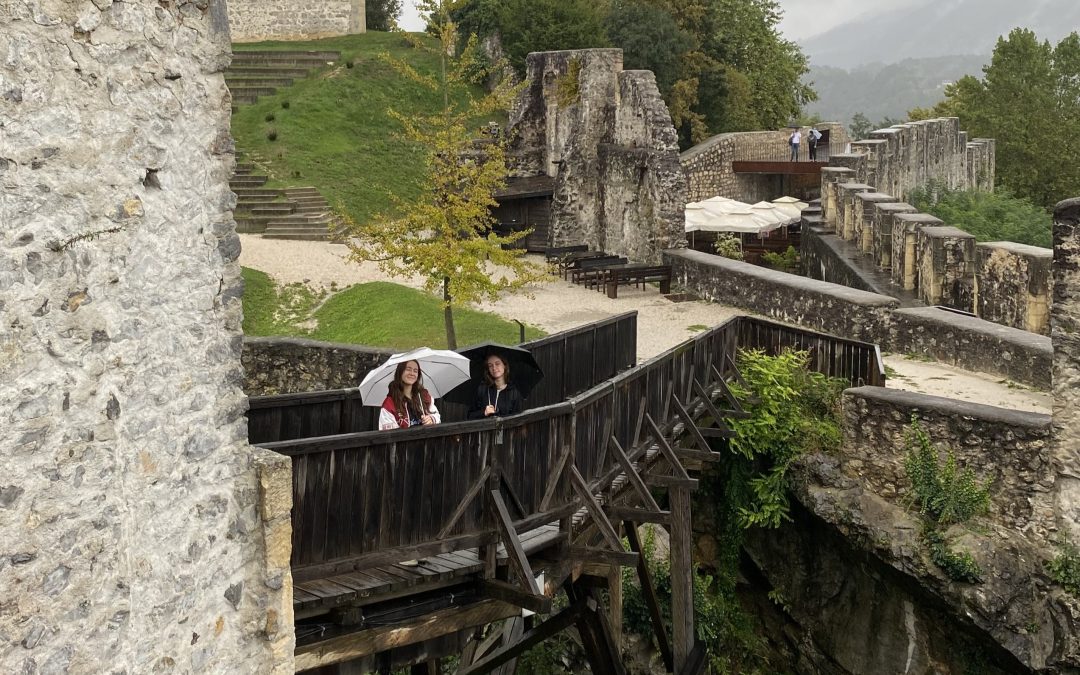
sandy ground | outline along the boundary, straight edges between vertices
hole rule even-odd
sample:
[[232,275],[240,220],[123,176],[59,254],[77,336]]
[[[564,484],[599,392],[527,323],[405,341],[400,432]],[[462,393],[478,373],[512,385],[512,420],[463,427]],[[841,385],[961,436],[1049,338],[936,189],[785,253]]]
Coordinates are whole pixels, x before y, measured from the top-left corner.
[[[508,295],[493,303],[484,303],[479,307],[509,319],[518,319],[552,333],[632,310],[638,310],[638,354],[640,360],[646,360],[684,341],[705,327],[710,327],[740,312],[734,308],[697,301],[673,303],[663,298],[653,286],[646,289],[620,288],[618,299],[608,299],[605,294],[556,279],[531,287],[529,295]],[[388,279],[374,263],[355,264],[346,260],[347,250],[344,246],[322,242],[264,240],[258,235],[242,235],[241,264],[267,273],[279,283],[303,282],[316,287],[330,288],[332,284],[341,289],[353,284]],[[988,374],[965,371],[948,365],[911,360],[899,355],[889,355],[883,360],[896,374],[888,380],[889,387],[1020,410],[1049,413],[1053,401],[1049,393],[1035,391]],[[423,286],[419,279],[398,278],[393,281],[417,288]]]

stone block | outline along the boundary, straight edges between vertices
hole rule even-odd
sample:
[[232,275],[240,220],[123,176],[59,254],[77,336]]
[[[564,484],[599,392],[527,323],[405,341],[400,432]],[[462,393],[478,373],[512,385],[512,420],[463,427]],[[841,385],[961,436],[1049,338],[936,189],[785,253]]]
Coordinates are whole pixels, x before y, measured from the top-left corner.
[[873,204],[871,217],[872,221],[870,228],[873,238],[871,254],[877,266],[883,269],[889,269],[892,265],[891,253],[892,249],[892,234],[895,215],[901,213],[912,213],[916,212],[915,206],[902,202],[884,202]]
[[1045,335],[1049,334],[1050,295],[1052,250],[1010,242],[978,243],[975,253],[975,312],[983,319]]
[[877,185],[879,165],[883,152],[887,145],[884,141],[873,139],[864,139],[850,143],[852,153],[857,153],[865,155],[865,159],[862,165],[862,174],[858,177],[858,181],[873,185]]
[[928,214],[918,213],[897,213],[893,217],[891,266],[892,280],[906,290],[914,290],[917,284],[919,264],[918,231],[924,227],[939,227],[944,225],[943,221]]
[[874,205],[882,203],[895,203],[896,199],[890,195],[883,193],[870,191],[857,194],[854,202],[852,231],[853,235],[852,240],[863,253],[871,253],[873,246],[874,234],[873,230],[874,220]]
[[821,204],[822,214],[827,227],[835,231],[838,226],[838,197],[837,186],[842,183],[858,182],[855,179],[856,173],[853,169],[837,166],[822,167],[821,174]]
[[856,209],[861,213],[861,203],[856,195],[866,192],[871,192],[875,189],[868,184],[857,182],[849,182],[837,185],[838,205],[838,213],[837,234],[844,239],[850,241],[854,238],[854,225]]
[[943,305],[968,311],[972,308],[960,305],[960,294],[957,284],[972,277],[974,266],[975,236],[955,227],[939,226],[935,227],[923,227],[918,233],[919,260],[918,279],[918,296],[929,305]]
[[282,519],[288,519],[292,508],[292,463],[290,457],[268,450],[254,448],[254,461],[259,483],[259,512],[263,521],[270,522]]

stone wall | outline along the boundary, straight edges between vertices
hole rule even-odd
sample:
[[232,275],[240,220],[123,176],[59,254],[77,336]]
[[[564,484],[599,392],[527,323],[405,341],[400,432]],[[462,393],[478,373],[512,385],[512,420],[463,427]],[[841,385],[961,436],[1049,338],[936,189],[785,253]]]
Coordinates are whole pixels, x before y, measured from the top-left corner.
[[[914,188],[935,181],[950,188],[992,190],[994,149],[992,138],[968,142],[952,118],[908,124],[874,132],[871,139],[853,142],[851,153],[834,155],[821,175],[821,220],[815,237],[803,238],[803,257],[812,276],[837,283],[872,277],[874,269],[889,273],[895,287],[876,285],[880,292],[904,298],[906,290],[925,303],[946,305],[1010,327],[1048,334],[1049,250],[1002,242],[980,245],[976,254],[972,236],[930,215],[918,213],[901,199]],[[823,243],[831,233],[852,244],[863,255],[816,258],[832,254]],[[981,273],[986,277],[980,288],[977,277]]]
[[244,392],[249,396],[257,396],[331,390],[358,386],[369,370],[385,361],[392,354],[391,350],[344,344],[329,343],[295,338],[255,337],[244,339],[242,362],[245,371]]
[[1057,471],[1056,488],[1056,510],[1060,528],[1074,542],[1080,541],[1080,197],[1058,203],[1054,216],[1054,242],[1052,336],[1054,349],[1053,372],[1053,456]]
[[272,40],[307,40],[366,32],[365,0],[227,0],[229,25],[232,41],[239,43]]
[[[225,5],[221,2],[91,2],[24,0],[0,10],[0,178],[5,196],[0,203],[0,406],[6,413],[0,448],[6,466],[0,489],[0,670],[13,673],[292,672],[293,635],[289,569],[270,555],[270,537],[280,537],[280,513],[268,521],[260,511],[259,455],[247,445],[240,361],[242,288],[228,179],[234,164],[229,128],[230,98],[221,71],[228,65],[230,45]],[[268,467],[289,459],[270,457]]]
[[974,273],[975,311],[979,316],[991,321],[1046,335],[1050,332],[1050,303],[1052,250],[1010,242],[979,243],[975,248]]
[[990,480],[991,509],[985,518],[990,522],[1047,540],[1055,529],[1052,494],[1054,470],[1050,454],[1050,415],[1017,411],[899,390],[876,387],[860,387],[848,390],[843,394],[844,435],[840,465],[844,474],[861,481],[879,497],[898,503],[911,489],[904,467],[906,434],[912,417],[916,417],[935,445],[951,447],[960,466],[973,467],[982,480]]
[[[732,169],[732,161],[788,161],[790,157],[789,129],[773,131],[739,132],[718,134],[683,152],[680,159],[687,183],[687,202],[695,202],[717,195],[751,203],[779,196],[766,180],[770,177],[735,173]],[[823,123],[816,127],[830,132],[829,148],[820,147],[824,157],[830,152],[838,153],[844,150],[849,140],[846,130],[840,123]],[[800,158],[806,159],[807,148],[803,142]]]
[[1052,352],[1049,338],[941,309],[929,307],[902,308],[895,298],[772,270],[696,251],[674,250],[664,252],[664,261],[673,266],[673,281],[705,299],[735,306],[767,317],[836,335],[876,343],[884,350],[896,353],[925,355],[963,368],[995,374],[1042,389],[1049,389]]
[[584,50],[532,53],[527,58],[527,84],[511,111],[510,130],[513,137],[510,158],[512,176],[523,177],[545,174],[556,179],[552,204],[551,246],[583,244],[641,261],[657,261],[665,248],[685,246],[684,220],[685,184],[678,160],[677,136],[652,74],[646,71],[623,71],[621,49],[590,49]]

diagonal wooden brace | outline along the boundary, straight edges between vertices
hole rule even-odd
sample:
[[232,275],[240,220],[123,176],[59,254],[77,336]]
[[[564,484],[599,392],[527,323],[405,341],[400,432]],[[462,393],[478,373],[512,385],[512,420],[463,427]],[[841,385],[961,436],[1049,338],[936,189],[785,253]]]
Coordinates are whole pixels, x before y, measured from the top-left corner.
[[450,533],[467,508],[476,497],[487,481],[490,474],[490,467],[486,467],[481,473],[471,486],[456,508],[444,527],[440,531],[437,536],[440,539],[445,539]]
[[641,477],[619,443],[614,435],[610,439],[612,450],[616,458],[621,465],[624,472],[635,491],[641,499],[646,509],[658,512],[662,510],[655,501]]
[[532,595],[540,596],[544,595],[538,586],[527,557],[511,521],[507,507],[499,490],[495,489],[488,492],[497,517],[497,522],[510,565],[517,574],[525,591]]
[[602,535],[612,549],[616,551],[624,551],[620,538],[584,479],[576,467],[571,466],[571,479],[579,498],[584,502],[584,506],[592,517]]

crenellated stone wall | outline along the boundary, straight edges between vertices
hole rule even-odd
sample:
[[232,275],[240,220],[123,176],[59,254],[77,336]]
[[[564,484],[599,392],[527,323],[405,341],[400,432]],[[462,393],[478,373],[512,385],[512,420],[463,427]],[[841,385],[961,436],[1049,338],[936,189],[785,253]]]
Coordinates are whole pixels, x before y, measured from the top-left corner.
[[[718,134],[683,152],[679,157],[687,183],[687,202],[694,202],[717,196],[721,196],[749,203],[776,198],[781,188],[768,182],[773,177],[749,174],[736,174],[732,168],[732,161],[788,161],[790,157],[789,137],[791,129],[773,131],[735,132]],[[830,132],[829,146],[820,146],[819,151],[824,158],[843,151],[850,140],[842,124],[829,122],[816,125],[819,130]],[[800,160],[808,160],[806,143],[802,142],[800,152]]]
[[899,300],[888,296],[781,272],[693,250],[665,251],[664,260],[673,267],[673,281],[705,299],[724,303],[772,318],[828,333],[879,344],[884,350],[906,354],[920,354],[970,370],[992,373],[1042,389],[1050,388],[1051,343],[1047,337],[934,307],[900,307]]
[[247,446],[241,364],[241,280],[229,182],[235,159],[229,129],[230,97],[221,73],[229,61],[230,44],[225,2],[23,0],[0,8],[0,325],[0,410],[5,411],[0,450],[5,466],[0,485],[0,671],[10,673],[292,672],[293,631],[287,505],[272,494],[290,460]]
[[684,220],[685,182],[679,163],[676,133],[651,71],[622,71],[622,51],[615,48],[533,53],[527,57],[527,85],[511,111],[510,130],[513,139],[510,151],[511,174],[518,177],[549,175],[555,179],[552,207],[551,246],[585,244],[639,261],[658,261],[662,249],[685,246]]
[[[994,172],[994,143],[992,139],[966,140],[966,134],[959,132],[955,117],[900,125],[872,133],[872,138],[851,143],[852,152],[834,155],[821,174],[821,217],[815,229],[803,238],[803,260],[812,277],[842,283],[877,275],[854,269],[862,266],[890,275],[894,286],[890,291],[887,284],[872,284],[881,292],[931,304],[943,304],[1013,328],[1048,334],[1049,280],[1049,250],[1003,242],[981,244],[975,249],[972,235],[952,227],[928,214],[918,213],[902,199],[915,187],[936,183],[950,188],[992,190]],[[829,239],[835,237],[850,242],[859,252],[847,257],[834,255]]]
[[308,40],[366,32],[365,0],[309,0],[302,2],[295,0],[227,0],[229,25],[233,42],[240,43],[273,40]]
[[1057,474],[1055,485],[1055,508],[1059,526],[1072,542],[1080,541],[1080,197],[1059,202],[1054,212],[1054,242],[1052,336],[1054,349],[1053,362],[1053,458]]

